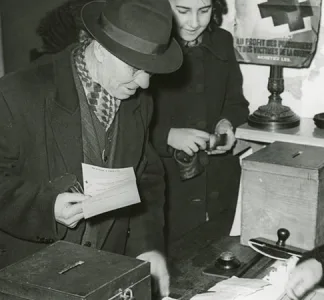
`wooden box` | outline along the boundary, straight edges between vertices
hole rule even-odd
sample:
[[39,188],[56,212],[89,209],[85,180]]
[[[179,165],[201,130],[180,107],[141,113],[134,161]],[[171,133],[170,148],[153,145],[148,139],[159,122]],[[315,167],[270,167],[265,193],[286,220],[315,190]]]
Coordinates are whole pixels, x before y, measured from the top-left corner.
[[[0,293],[1,299],[16,299],[45,300],[81,300],[79,299],[89,300],[130,299],[131,294],[135,299],[147,300],[151,300],[151,284],[149,263],[132,258],[86,247],[70,243],[59,241],[40,251],[20,261],[0,270]],[[74,268],[72,266],[76,264]]]
[[323,180],[324,160],[324,148],[299,144],[275,142],[256,152],[242,160],[242,208],[241,231],[241,243],[246,246],[250,238],[262,237],[277,242],[277,230],[282,227],[289,230],[290,236],[285,244],[308,250],[324,243],[324,184]]

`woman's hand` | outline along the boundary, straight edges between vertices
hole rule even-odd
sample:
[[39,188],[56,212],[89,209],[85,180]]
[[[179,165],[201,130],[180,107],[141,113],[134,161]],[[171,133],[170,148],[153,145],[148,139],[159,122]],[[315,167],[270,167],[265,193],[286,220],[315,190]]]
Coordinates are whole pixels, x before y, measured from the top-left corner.
[[[215,128],[215,134],[226,134],[226,144],[222,146],[216,146],[218,147],[214,150],[207,151],[208,155],[222,154],[232,149],[236,141],[236,139],[234,133],[232,124],[228,121],[228,120],[224,119],[220,121],[219,121]],[[210,145],[210,149],[213,149],[216,141],[215,137],[211,134],[211,140],[209,141]]]
[[204,131],[188,128],[171,128],[168,137],[168,142],[167,140],[168,145],[175,149],[184,151],[186,153],[191,156],[200,150],[205,150],[207,141],[210,139],[210,134]]
[[289,298],[295,300],[300,299],[303,295],[309,291],[322,279],[323,273],[322,264],[315,259],[312,258],[305,261],[296,266],[292,271],[288,280],[286,288],[286,292]]

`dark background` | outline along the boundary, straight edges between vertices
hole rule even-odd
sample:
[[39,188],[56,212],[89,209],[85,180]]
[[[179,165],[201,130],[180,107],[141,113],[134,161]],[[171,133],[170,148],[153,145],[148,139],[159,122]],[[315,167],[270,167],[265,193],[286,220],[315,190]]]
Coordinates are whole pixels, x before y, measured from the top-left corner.
[[40,40],[36,34],[36,28],[40,20],[46,13],[48,11],[67,1],[68,0],[0,0],[0,10],[2,22],[3,34],[3,46],[5,70],[6,73],[16,70],[25,66],[29,63],[30,50],[40,46]]

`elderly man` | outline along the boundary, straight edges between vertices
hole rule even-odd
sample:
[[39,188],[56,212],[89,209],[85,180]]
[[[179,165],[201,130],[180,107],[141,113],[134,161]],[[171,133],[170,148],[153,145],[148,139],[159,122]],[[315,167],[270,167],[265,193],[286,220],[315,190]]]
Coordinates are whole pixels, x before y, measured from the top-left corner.
[[[32,65],[28,68],[5,76],[0,81],[0,268],[59,240],[64,240],[112,252],[123,253],[150,261],[152,274],[159,279],[161,295],[168,295],[168,275],[163,256],[163,216],[164,194],[163,168],[156,154],[148,143],[148,128],[152,112],[151,96],[146,90],[152,73],[168,73],[177,70],[182,62],[182,53],[177,43],[171,39],[172,15],[168,0],[116,0],[105,2],[97,1],[86,4],[82,11],[82,20],[92,38],[75,45],[52,57]],[[110,168],[133,167],[136,174],[141,203],[133,206],[101,214],[85,221],[81,202],[89,197],[75,192],[83,181],[81,163]]]

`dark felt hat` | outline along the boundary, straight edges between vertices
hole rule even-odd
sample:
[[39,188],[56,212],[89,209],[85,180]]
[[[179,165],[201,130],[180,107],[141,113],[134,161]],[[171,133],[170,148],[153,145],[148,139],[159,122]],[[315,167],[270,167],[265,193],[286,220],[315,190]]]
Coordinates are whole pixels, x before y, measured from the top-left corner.
[[172,22],[172,11],[168,0],[108,0],[106,1],[94,1],[87,4],[82,9],[81,16],[85,26],[91,35],[104,47],[115,56],[132,66],[153,73],[170,73],[177,70],[181,66],[183,58],[181,49],[175,39],[171,38]]

